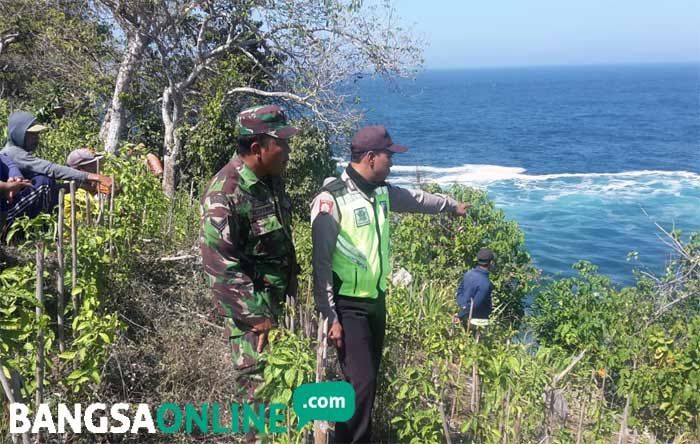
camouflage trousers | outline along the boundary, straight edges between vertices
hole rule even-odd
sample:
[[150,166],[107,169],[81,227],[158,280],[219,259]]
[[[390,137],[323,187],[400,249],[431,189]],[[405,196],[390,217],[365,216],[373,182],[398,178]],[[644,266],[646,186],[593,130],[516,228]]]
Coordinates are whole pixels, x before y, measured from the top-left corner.
[[231,318],[225,318],[229,340],[232,361],[234,369],[234,375],[237,385],[233,394],[238,402],[245,403],[253,402],[256,388],[262,383],[263,362],[261,359],[261,354],[256,351],[258,336],[253,332],[249,330],[243,330],[236,325]]
[[[261,358],[261,354],[256,351],[258,337],[253,331],[240,329],[228,316],[224,321],[227,328],[228,338],[236,383],[233,393],[235,402],[242,404],[247,403],[251,404],[255,402],[255,392],[262,383],[264,364]],[[245,435],[245,443],[268,443],[268,437],[262,434],[251,431]]]

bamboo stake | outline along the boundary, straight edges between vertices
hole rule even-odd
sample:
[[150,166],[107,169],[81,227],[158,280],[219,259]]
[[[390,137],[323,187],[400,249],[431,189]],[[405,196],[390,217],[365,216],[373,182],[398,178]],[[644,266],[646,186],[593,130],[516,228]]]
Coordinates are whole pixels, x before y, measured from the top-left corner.
[[505,418],[501,425],[501,444],[507,444],[508,426],[510,418],[510,404],[511,388],[509,387],[507,391],[505,396],[503,408],[505,412]]
[[172,234],[173,215],[174,211],[175,200],[176,196],[174,196],[170,198],[169,206],[167,220],[167,232],[168,238],[171,238]]
[[[583,422],[585,411],[585,406],[581,404],[579,415],[577,427],[576,444],[581,444],[583,436]],[[592,398],[592,391],[589,391],[588,401],[586,405],[590,405]],[[591,375],[591,381],[595,383],[595,370],[592,370]]]
[[91,211],[92,201],[91,203],[92,198],[88,192],[86,195],[86,206],[85,219],[85,223],[88,225],[92,225],[92,213],[91,215],[92,209]]
[[[475,360],[472,366],[472,390],[470,404],[470,408],[471,412],[476,412],[478,408],[479,400],[479,392],[480,388],[479,385],[478,366],[478,362]],[[479,331],[477,329],[475,341],[475,345],[479,343],[480,335]]]
[[65,296],[64,279],[65,266],[64,249],[64,204],[65,188],[59,189],[58,205],[58,213],[57,256],[57,323],[59,350],[62,354],[65,350],[64,327]]
[[145,225],[147,216],[147,204],[144,203],[144,206],[142,214],[142,219],[141,226],[143,227]]
[[623,416],[620,425],[620,429],[618,437],[618,444],[627,444],[627,425],[629,412],[630,402],[630,397],[628,394],[626,397],[626,401],[623,413]]
[[288,301],[290,309],[290,331],[294,332],[295,330],[296,325],[295,318],[295,313],[297,308],[296,305],[296,297],[292,296],[288,296]]
[[109,218],[108,225],[110,234],[109,239],[109,253],[111,259],[113,256],[113,235],[112,231],[113,225],[113,221],[114,199],[115,187],[113,183],[110,189],[109,202]]
[[520,412],[518,412],[514,423],[513,432],[514,438],[513,443],[516,444],[520,444],[521,426],[521,422],[522,418]]
[[445,435],[445,440],[446,444],[452,444],[450,433],[449,426],[445,412],[444,405],[443,396],[441,393],[440,400],[438,406],[444,433]]
[[[0,382],[2,386],[8,401],[8,403],[12,404],[23,400],[15,398],[15,391],[13,390],[11,382],[6,377],[4,372],[4,368],[8,368],[4,362],[0,358]],[[30,437],[29,432],[24,432],[22,435],[22,440],[23,444],[30,444]],[[13,443],[18,442],[16,435],[12,435],[12,439]],[[20,393],[18,389],[16,392]],[[9,371],[12,373],[12,370]]]
[[[325,377],[325,368],[324,363],[328,345],[327,342],[328,320],[320,317],[317,335],[318,342],[316,366],[316,382],[321,382]],[[314,444],[326,444],[328,440],[327,441],[328,421],[318,421],[318,420],[314,422]]]
[[[37,242],[36,257],[36,287],[35,291],[37,300],[36,315],[37,322],[40,323],[43,316],[44,303],[43,284],[44,260],[44,241]],[[44,332],[43,327],[39,326],[37,333],[37,352],[36,381],[37,386],[36,397],[36,409],[43,401],[44,358]],[[37,443],[40,439],[40,434],[37,438]]]
[[[457,390],[455,390],[455,393],[453,399],[451,411],[450,416],[450,421],[453,421],[455,416],[459,397]],[[458,385],[460,380],[461,372],[462,356],[460,355],[459,357],[457,370],[457,374],[455,380],[456,385]]]
[[[71,290],[73,291],[77,286],[77,241],[76,206],[76,185],[75,181],[70,181],[70,188],[71,214],[70,216],[71,226]],[[75,318],[77,316],[79,309],[79,299],[78,295],[72,295],[72,301],[74,316]]]
[[305,329],[306,337],[311,337],[312,333],[312,326],[311,322],[312,316],[311,301],[312,283],[310,275],[307,281],[306,297],[305,306],[306,313],[305,320],[306,324],[305,325]]
[[473,310],[473,298],[471,298],[470,301],[470,308],[468,318],[467,326],[466,330],[467,336],[469,335],[471,322],[472,318]]
[[[104,193],[98,192],[97,198],[98,214],[96,221],[96,225],[102,225],[104,221],[104,210],[105,198]],[[96,170],[97,174],[101,174],[100,167],[100,163],[99,158],[96,162],[97,167]]]
[[598,414],[596,430],[595,439],[598,440],[600,433],[601,426],[602,420],[603,409],[605,408],[605,388],[606,378],[604,375],[603,378],[600,390],[600,401]]
[[[191,181],[189,196],[188,208],[195,211],[198,206],[199,205],[193,205],[194,197],[194,180]],[[190,231],[191,222],[192,216],[192,211],[189,211],[187,216],[186,219],[186,232],[189,233]]]

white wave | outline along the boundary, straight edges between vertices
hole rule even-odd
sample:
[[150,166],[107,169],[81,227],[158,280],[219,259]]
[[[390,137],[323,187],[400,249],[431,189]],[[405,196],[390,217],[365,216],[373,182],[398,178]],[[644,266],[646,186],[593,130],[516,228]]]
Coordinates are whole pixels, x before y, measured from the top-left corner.
[[461,184],[480,186],[501,181],[529,182],[538,181],[549,181],[565,179],[577,179],[582,181],[598,179],[604,179],[613,180],[618,183],[608,185],[612,187],[622,188],[638,186],[640,177],[655,180],[681,180],[700,183],[700,174],[684,171],[645,170],[613,173],[565,173],[538,175],[529,175],[524,168],[481,164],[467,164],[456,167],[410,166],[402,165],[392,166],[392,172],[391,181],[399,183],[434,182],[442,185]]

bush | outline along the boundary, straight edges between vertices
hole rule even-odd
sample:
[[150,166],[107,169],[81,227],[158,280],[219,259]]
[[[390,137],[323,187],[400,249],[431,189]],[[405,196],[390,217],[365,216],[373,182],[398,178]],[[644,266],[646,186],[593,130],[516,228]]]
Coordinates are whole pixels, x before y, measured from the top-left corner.
[[[537,274],[524,245],[524,236],[515,221],[506,221],[503,211],[496,209],[494,203],[487,198],[484,192],[461,186],[454,186],[448,191],[456,200],[472,204],[467,218],[447,214],[433,215],[394,215],[392,230],[392,242],[394,270],[402,267],[408,270],[418,282],[431,281],[455,290],[463,273],[476,266],[476,254],[481,247],[491,248],[495,254],[494,268],[490,275],[494,288],[493,294],[494,310],[498,314],[497,319],[506,322],[518,322],[523,315],[525,298],[532,290]],[[429,191],[440,192],[439,187],[431,187]],[[454,292],[448,298],[455,300]]]

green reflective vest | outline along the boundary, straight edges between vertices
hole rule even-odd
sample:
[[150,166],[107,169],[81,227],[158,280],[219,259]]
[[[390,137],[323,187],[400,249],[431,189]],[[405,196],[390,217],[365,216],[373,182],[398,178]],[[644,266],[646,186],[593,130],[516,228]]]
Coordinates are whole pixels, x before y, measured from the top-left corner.
[[342,283],[337,293],[344,296],[373,299],[378,297],[379,291],[386,291],[389,274],[391,270],[389,258],[389,241],[390,233],[388,216],[389,212],[389,199],[387,187],[378,187],[370,197],[369,201],[359,190],[350,190],[344,180],[338,179],[323,187],[334,196],[339,214],[340,224],[336,246],[332,258],[332,270]]

